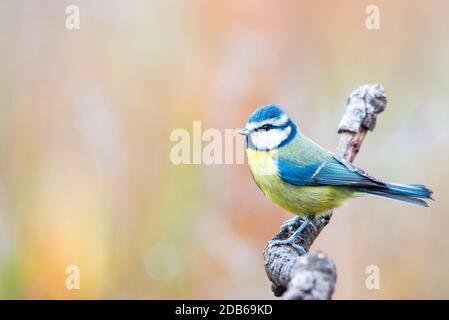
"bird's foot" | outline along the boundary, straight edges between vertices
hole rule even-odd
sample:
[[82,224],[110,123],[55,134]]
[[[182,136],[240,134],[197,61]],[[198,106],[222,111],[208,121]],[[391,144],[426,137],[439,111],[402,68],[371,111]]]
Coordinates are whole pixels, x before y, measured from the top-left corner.
[[309,225],[311,225],[311,227],[316,231],[314,232],[318,232],[318,229],[317,228],[313,222],[309,220]]
[[284,240],[272,240],[269,245],[270,247],[275,246],[284,245],[288,245],[292,247],[297,250],[299,254],[306,254],[306,250],[301,246],[296,243],[295,242],[296,239],[292,237],[289,238]]
[[298,224],[299,226],[296,230],[288,239],[280,240],[281,239],[276,240],[272,240],[270,243],[270,248],[271,246],[280,245],[289,245],[294,248],[301,254],[305,254],[306,250],[301,246],[296,243],[297,238],[298,239],[302,239],[301,236],[302,231],[305,229],[310,222],[308,219],[304,220],[298,217],[293,218],[295,219],[291,219],[285,223],[284,224],[288,227],[292,225],[293,224]]
[[304,221],[301,217],[297,216],[294,217],[289,219],[284,222],[281,226],[281,230],[284,231],[288,231],[289,228],[296,229],[297,229],[302,225]]

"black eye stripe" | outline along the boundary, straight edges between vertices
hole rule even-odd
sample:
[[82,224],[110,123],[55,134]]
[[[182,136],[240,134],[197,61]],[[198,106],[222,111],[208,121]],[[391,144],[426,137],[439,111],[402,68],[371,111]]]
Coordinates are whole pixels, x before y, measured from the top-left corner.
[[262,129],[262,130],[277,129],[284,129],[288,127],[289,126],[287,122],[286,124],[282,125],[278,125],[266,124],[257,128],[257,130]]
[[256,127],[256,131],[260,131],[261,130],[266,131],[271,129],[275,127],[274,126],[269,124],[265,124],[261,126],[257,128]]
[[285,124],[277,126],[274,126],[275,128],[280,129],[284,129],[290,126],[288,125],[290,124],[286,123]]

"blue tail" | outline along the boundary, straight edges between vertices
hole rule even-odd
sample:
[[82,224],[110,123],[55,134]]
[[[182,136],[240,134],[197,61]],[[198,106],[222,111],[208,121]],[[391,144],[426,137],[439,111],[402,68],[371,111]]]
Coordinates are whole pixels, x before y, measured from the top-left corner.
[[378,196],[389,198],[396,200],[412,203],[418,205],[427,207],[429,206],[426,201],[421,199],[432,199],[432,191],[423,185],[419,184],[399,184],[391,183],[384,186],[370,186],[357,188],[357,191]]

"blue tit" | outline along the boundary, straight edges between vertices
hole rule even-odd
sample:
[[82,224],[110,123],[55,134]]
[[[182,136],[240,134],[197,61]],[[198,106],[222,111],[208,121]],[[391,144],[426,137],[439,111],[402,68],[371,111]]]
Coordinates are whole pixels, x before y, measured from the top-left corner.
[[287,240],[277,240],[278,243],[287,243],[304,253],[303,248],[295,244],[296,239],[304,228],[317,217],[341,205],[350,198],[361,195],[373,195],[411,203],[422,206],[428,206],[424,199],[431,199],[432,191],[423,185],[417,184],[404,184],[388,183],[369,175],[363,170],[340,157],[327,151],[319,145],[301,133],[295,123],[287,116],[285,112],[275,105],[268,105],[259,108],[251,115],[245,127],[239,131],[246,138],[246,150],[249,166],[255,182],[266,196],[281,207],[297,216],[292,222],[300,226],[297,231]]

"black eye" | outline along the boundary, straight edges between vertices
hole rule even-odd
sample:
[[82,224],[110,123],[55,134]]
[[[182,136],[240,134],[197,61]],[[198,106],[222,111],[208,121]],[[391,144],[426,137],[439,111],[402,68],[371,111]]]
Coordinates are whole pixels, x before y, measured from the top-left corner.
[[267,131],[271,128],[270,127],[269,125],[264,125],[260,127],[259,130],[262,131]]

